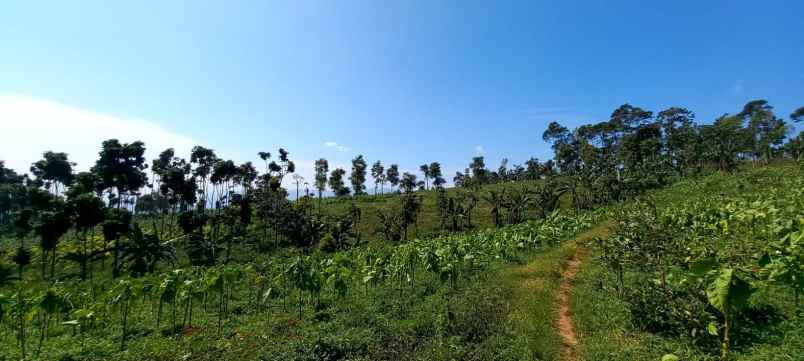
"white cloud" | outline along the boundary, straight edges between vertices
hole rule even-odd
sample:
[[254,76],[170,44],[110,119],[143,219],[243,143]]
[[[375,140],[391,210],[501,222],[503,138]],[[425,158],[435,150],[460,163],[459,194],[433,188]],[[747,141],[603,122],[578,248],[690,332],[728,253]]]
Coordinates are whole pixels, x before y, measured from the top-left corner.
[[323,147],[333,148],[340,152],[347,152],[351,150],[352,149],[346,146],[340,145],[336,142],[332,141],[328,141],[323,144],[325,146]]
[[477,145],[475,148],[475,152],[477,156],[479,156],[484,155],[485,151],[483,146],[481,145]]
[[170,147],[174,148],[178,155],[186,156],[195,143],[190,137],[172,132],[151,121],[146,120],[99,113],[51,101],[18,95],[0,94],[0,122],[2,126],[0,133],[0,159],[5,160],[6,166],[19,172],[28,173],[31,164],[41,158],[42,153],[49,150],[68,153],[70,159],[76,163],[76,170],[88,170],[95,162],[102,142],[107,139],[116,138],[125,143],[141,140],[146,144],[146,159],[153,159],[163,150]]

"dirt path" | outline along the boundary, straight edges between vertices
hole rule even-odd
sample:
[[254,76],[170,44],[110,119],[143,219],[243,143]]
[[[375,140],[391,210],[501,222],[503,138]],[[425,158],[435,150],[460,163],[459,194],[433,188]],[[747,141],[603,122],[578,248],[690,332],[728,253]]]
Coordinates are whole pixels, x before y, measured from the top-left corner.
[[577,251],[566,267],[568,268],[563,272],[561,285],[557,294],[555,302],[558,313],[558,318],[556,322],[557,329],[562,341],[561,354],[561,360],[568,361],[572,361],[577,360],[577,356],[576,349],[578,342],[574,327],[570,308],[572,283],[580,267],[581,262]]
[[585,255],[583,248],[583,243],[595,237],[605,237],[609,234],[610,224],[604,223],[580,235],[573,241],[574,251],[562,275],[561,283],[555,298],[555,308],[557,312],[556,324],[556,329],[561,339],[560,361],[574,361],[578,360],[578,337],[575,331],[571,309],[572,284],[579,270],[583,259]]

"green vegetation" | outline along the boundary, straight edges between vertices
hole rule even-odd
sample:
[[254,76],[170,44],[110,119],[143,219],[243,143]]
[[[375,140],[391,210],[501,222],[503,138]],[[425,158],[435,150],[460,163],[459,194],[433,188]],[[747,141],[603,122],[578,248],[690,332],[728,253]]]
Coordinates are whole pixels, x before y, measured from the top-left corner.
[[652,193],[613,211],[616,220],[611,236],[589,242],[595,256],[582,270],[575,292],[573,308],[581,331],[585,359],[655,360],[667,352],[686,360],[732,359],[741,360],[785,360],[800,357],[804,341],[802,333],[802,306],[799,300],[802,284],[802,248],[804,224],[804,175],[799,167],[787,165],[753,169],[730,176],[718,175],[683,181],[668,189]]
[[[586,359],[657,359],[670,353],[689,359],[769,359],[772,351],[789,356],[801,348],[802,243],[804,187],[801,172],[801,135],[784,142],[790,128],[762,99],[706,125],[695,125],[693,112],[677,107],[654,113],[625,103],[606,121],[569,130],[554,121],[542,135],[555,149],[555,159],[543,163],[533,158],[509,169],[506,158],[497,170],[489,170],[480,155],[453,178],[455,186],[447,190],[439,162],[421,164],[422,179],[393,165],[354,157],[350,174],[320,158],[315,163],[314,196],[285,149],[258,153],[265,169],[218,158],[212,149],[194,146],[189,161],[167,148],[148,166],[143,142],[123,144],[113,139],[103,142],[96,164],[88,171],[75,173],[67,154],[48,151],[31,168],[31,176],[0,168],[0,359],[45,360],[208,360],[231,359],[300,360],[439,360],[452,359],[495,360],[553,359],[577,354]],[[567,353],[566,336],[555,330],[555,301],[566,298],[569,282],[562,275],[585,258],[572,300],[580,341],[579,352]],[[376,186],[366,188],[369,171]],[[296,186],[292,202],[287,185]],[[562,242],[591,229],[573,242]],[[322,197],[328,186],[334,197]]]

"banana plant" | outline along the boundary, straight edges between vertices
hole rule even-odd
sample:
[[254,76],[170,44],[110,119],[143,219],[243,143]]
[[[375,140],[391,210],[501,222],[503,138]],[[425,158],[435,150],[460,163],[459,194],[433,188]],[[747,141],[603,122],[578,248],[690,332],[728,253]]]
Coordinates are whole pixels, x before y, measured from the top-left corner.
[[[745,306],[754,290],[750,283],[740,276],[740,272],[733,268],[723,267],[718,267],[718,263],[712,259],[704,259],[690,265],[690,270],[693,277],[702,277],[707,284],[706,294],[709,304],[719,311],[723,318],[721,348],[721,359],[728,360],[731,346],[731,335],[735,313]],[[719,333],[719,326],[713,322],[708,325],[708,332],[716,337]]]

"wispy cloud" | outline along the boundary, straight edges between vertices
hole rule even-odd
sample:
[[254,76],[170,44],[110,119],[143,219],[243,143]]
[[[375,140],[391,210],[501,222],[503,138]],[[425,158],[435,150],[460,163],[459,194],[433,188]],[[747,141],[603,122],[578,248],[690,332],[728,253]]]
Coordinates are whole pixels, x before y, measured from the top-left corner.
[[323,147],[333,148],[340,152],[347,152],[351,150],[352,149],[346,146],[342,145],[341,145],[336,142],[332,141],[328,141],[323,144],[325,146]]
[[0,133],[0,156],[5,162],[7,166],[19,172],[28,172],[31,163],[41,158],[42,153],[49,150],[68,153],[70,159],[76,163],[77,170],[88,170],[95,162],[102,142],[107,139],[116,138],[123,142],[143,141],[146,146],[146,159],[153,159],[163,150],[169,147],[175,148],[178,154],[188,153],[196,143],[193,139],[166,129],[155,122],[141,119],[105,114],[60,103],[16,94],[0,94],[0,117],[3,123],[3,129]]
[[484,155],[485,151],[484,147],[482,145],[478,145],[476,146],[475,147],[475,152],[477,156],[479,156]]

